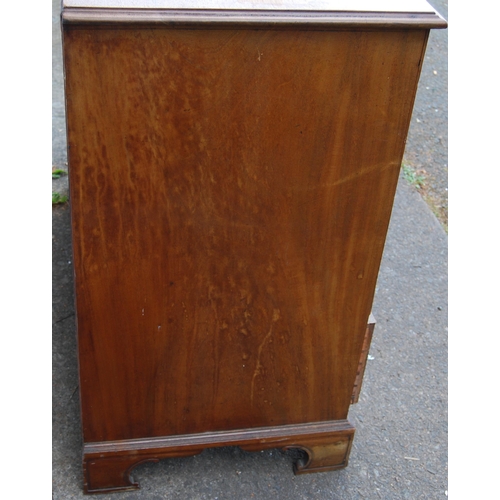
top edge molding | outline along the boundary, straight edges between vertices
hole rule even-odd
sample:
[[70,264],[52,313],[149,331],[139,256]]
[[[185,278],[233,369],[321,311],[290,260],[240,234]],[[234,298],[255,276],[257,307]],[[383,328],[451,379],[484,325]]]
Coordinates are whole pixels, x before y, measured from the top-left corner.
[[161,10],[166,9],[177,10],[182,9],[199,10],[236,10],[293,11],[297,10],[304,11],[357,12],[392,12],[435,13],[434,9],[425,0],[288,0],[62,0],[63,8],[126,9],[148,9]]
[[365,27],[379,26],[392,27],[443,28],[447,26],[446,21],[424,0],[237,0],[62,0],[62,21],[66,24],[109,24],[115,23],[124,24],[147,23],[176,24],[249,25],[288,25],[306,24],[323,26],[334,25],[349,27],[358,25]]

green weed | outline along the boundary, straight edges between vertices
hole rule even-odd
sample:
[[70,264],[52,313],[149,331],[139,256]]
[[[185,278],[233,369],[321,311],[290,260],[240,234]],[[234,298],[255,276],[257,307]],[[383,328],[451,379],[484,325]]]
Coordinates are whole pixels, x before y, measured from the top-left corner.
[[59,204],[63,204],[67,202],[68,200],[68,196],[64,195],[62,195],[59,193],[54,193],[53,191],[52,196],[52,204],[54,205]]
[[425,176],[420,172],[413,169],[409,164],[403,163],[402,165],[403,175],[407,182],[412,185],[418,189],[422,189],[425,184]]
[[61,169],[56,169],[56,168],[52,170],[52,179],[58,179],[63,175],[67,175],[67,172]]

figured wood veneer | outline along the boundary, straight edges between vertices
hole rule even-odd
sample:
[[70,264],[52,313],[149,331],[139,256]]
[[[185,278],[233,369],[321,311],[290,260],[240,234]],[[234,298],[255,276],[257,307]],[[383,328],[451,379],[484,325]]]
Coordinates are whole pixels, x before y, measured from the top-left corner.
[[[205,447],[236,443],[249,450],[270,446],[303,446],[311,458],[304,471],[333,469],[346,464],[354,430],[346,420],[355,384],[374,292],[413,103],[429,29],[318,30],[316,25],[289,28],[196,26],[144,23],[76,22],[69,11],[63,14],[64,53],[81,401],[87,492],[133,488],[128,472],[137,462],[201,451]],[[266,442],[266,428],[279,434]],[[100,458],[93,450],[104,447]]]

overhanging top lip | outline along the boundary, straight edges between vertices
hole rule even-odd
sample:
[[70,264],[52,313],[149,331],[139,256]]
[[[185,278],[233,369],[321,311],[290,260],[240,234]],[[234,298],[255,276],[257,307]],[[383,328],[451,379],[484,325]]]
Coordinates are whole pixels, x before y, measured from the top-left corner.
[[448,23],[424,0],[62,0],[62,21],[64,25],[83,25],[94,24],[119,25],[146,24],[150,26],[177,26],[181,27],[198,26],[210,27],[273,28],[292,26],[307,29],[417,29],[446,28]]
[[432,14],[436,11],[424,0],[289,0],[62,0],[62,9],[106,9],[179,10],[212,10],[251,11],[292,11],[325,12],[405,13],[426,14]]

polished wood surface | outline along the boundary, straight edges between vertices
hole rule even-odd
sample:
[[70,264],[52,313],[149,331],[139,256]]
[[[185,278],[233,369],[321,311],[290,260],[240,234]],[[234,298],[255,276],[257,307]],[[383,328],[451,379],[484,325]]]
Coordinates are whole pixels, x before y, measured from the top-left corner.
[[[64,24],[88,25],[130,25],[145,24],[162,28],[166,26],[180,26],[197,28],[201,26],[233,29],[237,27],[264,27],[268,29],[287,29],[291,28],[310,29],[397,29],[410,28],[415,29],[441,28],[446,27],[446,21],[424,1],[418,3],[419,7],[409,11],[402,8],[402,1],[391,2],[394,8],[398,4],[400,9],[386,10],[378,8],[371,1],[372,9],[362,10],[360,3],[351,3],[349,9],[343,1],[339,7],[335,8],[338,2],[311,1],[297,4],[291,9],[290,2],[277,4],[270,2],[235,2],[231,0],[224,2],[214,2],[179,1],[168,2],[168,6],[161,2],[138,6],[144,2],[72,2],[70,7],[63,9],[62,18]],[[199,2],[200,8],[195,7]]]
[[346,419],[384,242],[426,36],[424,31],[384,33],[233,32],[155,31],[70,31],[65,34],[72,208],[75,239],[75,260],[84,437],[87,442],[341,419]]
[[84,492],[89,493],[96,493],[108,491],[138,490],[138,485],[131,476],[132,469],[143,462],[155,462],[164,458],[190,456],[198,454],[208,447],[237,446],[246,451],[259,451],[271,448],[288,449],[299,449],[305,452],[306,459],[299,459],[294,465],[294,473],[299,474],[335,470],[347,466],[355,428],[346,420],[322,423],[267,427],[255,430],[249,429],[158,438],[119,441],[84,445]]
[[115,24],[145,23],[150,24],[194,26],[206,25],[223,27],[248,26],[263,26],[275,28],[295,26],[324,29],[335,27],[339,29],[353,28],[355,29],[368,28],[400,29],[404,27],[437,28],[446,26],[445,20],[424,0],[321,0],[129,0],[63,0],[63,8],[62,18],[64,23]]
[[297,11],[301,10],[314,11],[332,11],[385,12],[431,13],[435,11],[426,0],[298,0],[62,0],[63,8],[126,9],[152,10],[161,9],[210,9],[249,10],[253,11],[260,10],[280,10]]
[[[354,30],[264,29],[182,29],[138,24],[109,26],[63,23],[63,30],[81,401],[85,467],[88,492],[134,487],[126,472],[140,461],[181,455],[187,450],[233,443],[249,449],[262,449],[268,427],[279,433],[269,446],[301,446],[309,453],[311,471],[331,469],[346,465],[353,431],[346,419],[356,385],[360,385],[358,370],[421,65],[429,29]],[[110,448],[106,460],[98,460],[90,447],[125,442],[121,451]],[[301,439],[283,440],[289,426],[306,426]],[[219,432],[239,432],[240,440],[218,440]],[[334,425],[338,442],[316,427]],[[155,442],[138,452],[134,444]],[[181,446],[170,440],[183,435]]]

